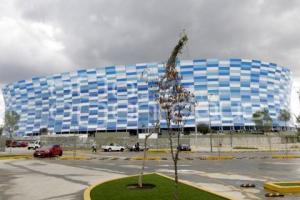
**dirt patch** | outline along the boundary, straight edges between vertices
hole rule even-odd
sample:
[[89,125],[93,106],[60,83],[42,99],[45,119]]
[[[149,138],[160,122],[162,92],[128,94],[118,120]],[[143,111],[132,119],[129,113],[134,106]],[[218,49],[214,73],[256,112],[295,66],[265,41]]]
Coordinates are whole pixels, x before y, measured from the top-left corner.
[[143,183],[142,187],[138,187],[140,186],[136,183],[137,184],[131,184],[127,185],[127,189],[134,189],[138,190],[147,189],[151,189],[155,187],[155,185],[153,184],[147,183]]

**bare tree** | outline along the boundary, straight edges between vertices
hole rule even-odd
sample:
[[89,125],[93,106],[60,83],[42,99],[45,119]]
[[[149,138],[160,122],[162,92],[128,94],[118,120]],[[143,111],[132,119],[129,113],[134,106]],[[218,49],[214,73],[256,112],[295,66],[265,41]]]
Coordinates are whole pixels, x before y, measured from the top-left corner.
[[[138,185],[141,189],[143,186],[143,177],[145,166],[145,164],[147,156],[147,149],[148,151],[147,144],[148,138],[150,138],[153,133],[154,132],[152,132],[148,133],[145,137],[144,141],[143,158],[141,170],[139,177],[138,184]],[[158,119],[155,123],[155,130],[157,130],[158,129],[160,125],[160,121]]]
[[[169,58],[165,67],[165,73],[160,79],[158,83],[159,91],[159,97],[158,99],[160,107],[162,111],[162,115],[166,120],[167,129],[171,152],[171,154],[174,166],[174,176],[175,184],[174,199],[177,200],[179,199],[178,190],[178,163],[180,148],[180,136],[184,129],[183,124],[186,116],[190,115],[192,111],[192,106],[195,104],[194,99],[194,95],[181,85],[181,79],[176,68],[176,63],[178,54],[180,54],[182,49],[188,40],[188,38],[185,33],[179,40],[177,44],[174,48]],[[175,125],[177,131],[173,131],[172,125]],[[173,142],[176,142],[174,147]]]

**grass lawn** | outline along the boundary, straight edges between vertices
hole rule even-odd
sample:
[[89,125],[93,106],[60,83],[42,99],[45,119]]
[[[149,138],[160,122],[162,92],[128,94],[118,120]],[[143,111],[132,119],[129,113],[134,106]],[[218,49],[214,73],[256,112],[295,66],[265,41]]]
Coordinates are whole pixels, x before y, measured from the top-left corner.
[[[129,184],[135,184],[138,180],[138,176],[132,177],[124,178],[107,182],[99,185],[92,189],[91,194],[91,199],[94,200],[168,200],[172,199],[173,195],[174,187],[174,182],[166,177],[161,176],[157,174],[149,174],[144,176],[144,183],[148,183],[155,184],[156,187],[149,189],[128,189],[127,186]],[[179,191],[180,199],[185,200],[222,200],[227,199],[213,194],[190,186],[185,184],[180,183],[179,187]]]

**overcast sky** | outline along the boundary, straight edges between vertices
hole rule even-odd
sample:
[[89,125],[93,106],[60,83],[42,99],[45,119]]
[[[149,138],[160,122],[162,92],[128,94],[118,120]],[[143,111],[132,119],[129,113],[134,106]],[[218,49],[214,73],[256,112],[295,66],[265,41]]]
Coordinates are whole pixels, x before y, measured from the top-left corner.
[[[181,31],[185,29],[189,39],[187,47],[183,52],[182,59],[208,58],[229,58],[233,57],[255,59],[276,63],[283,66],[287,66],[293,73],[295,79],[296,87],[300,86],[297,79],[300,79],[300,58],[300,1],[296,0],[205,0],[159,0],[155,1],[127,0],[86,1],[80,0],[2,0],[0,6],[0,84],[11,83],[18,80],[31,78],[33,76],[47,75],[84,68],[121,64],[132,64],[143,62],[163,61],[167,59],[171,50],[175,44]],[[0,114],[3,113],[3,101],[0,100]]]

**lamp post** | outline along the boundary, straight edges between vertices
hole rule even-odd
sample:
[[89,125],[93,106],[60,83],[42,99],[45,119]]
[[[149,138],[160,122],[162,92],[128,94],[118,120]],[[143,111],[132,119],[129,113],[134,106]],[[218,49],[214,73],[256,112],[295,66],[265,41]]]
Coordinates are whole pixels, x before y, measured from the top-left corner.
[[208,110],[209,114],[208,112],[209,118],[209,124],[210,138],[210,152],[213,152],[212,144],[212,140],[211,125],[211,121],[210,112],[211,114],[210,105],[210,101],[211,97],[215,96],[212,94],[208,94]]
[[194,105],[194,112],[195,126],[195,147],[197,144],[197,136],[198,132],[197,125],[196,109],[196,102]]

